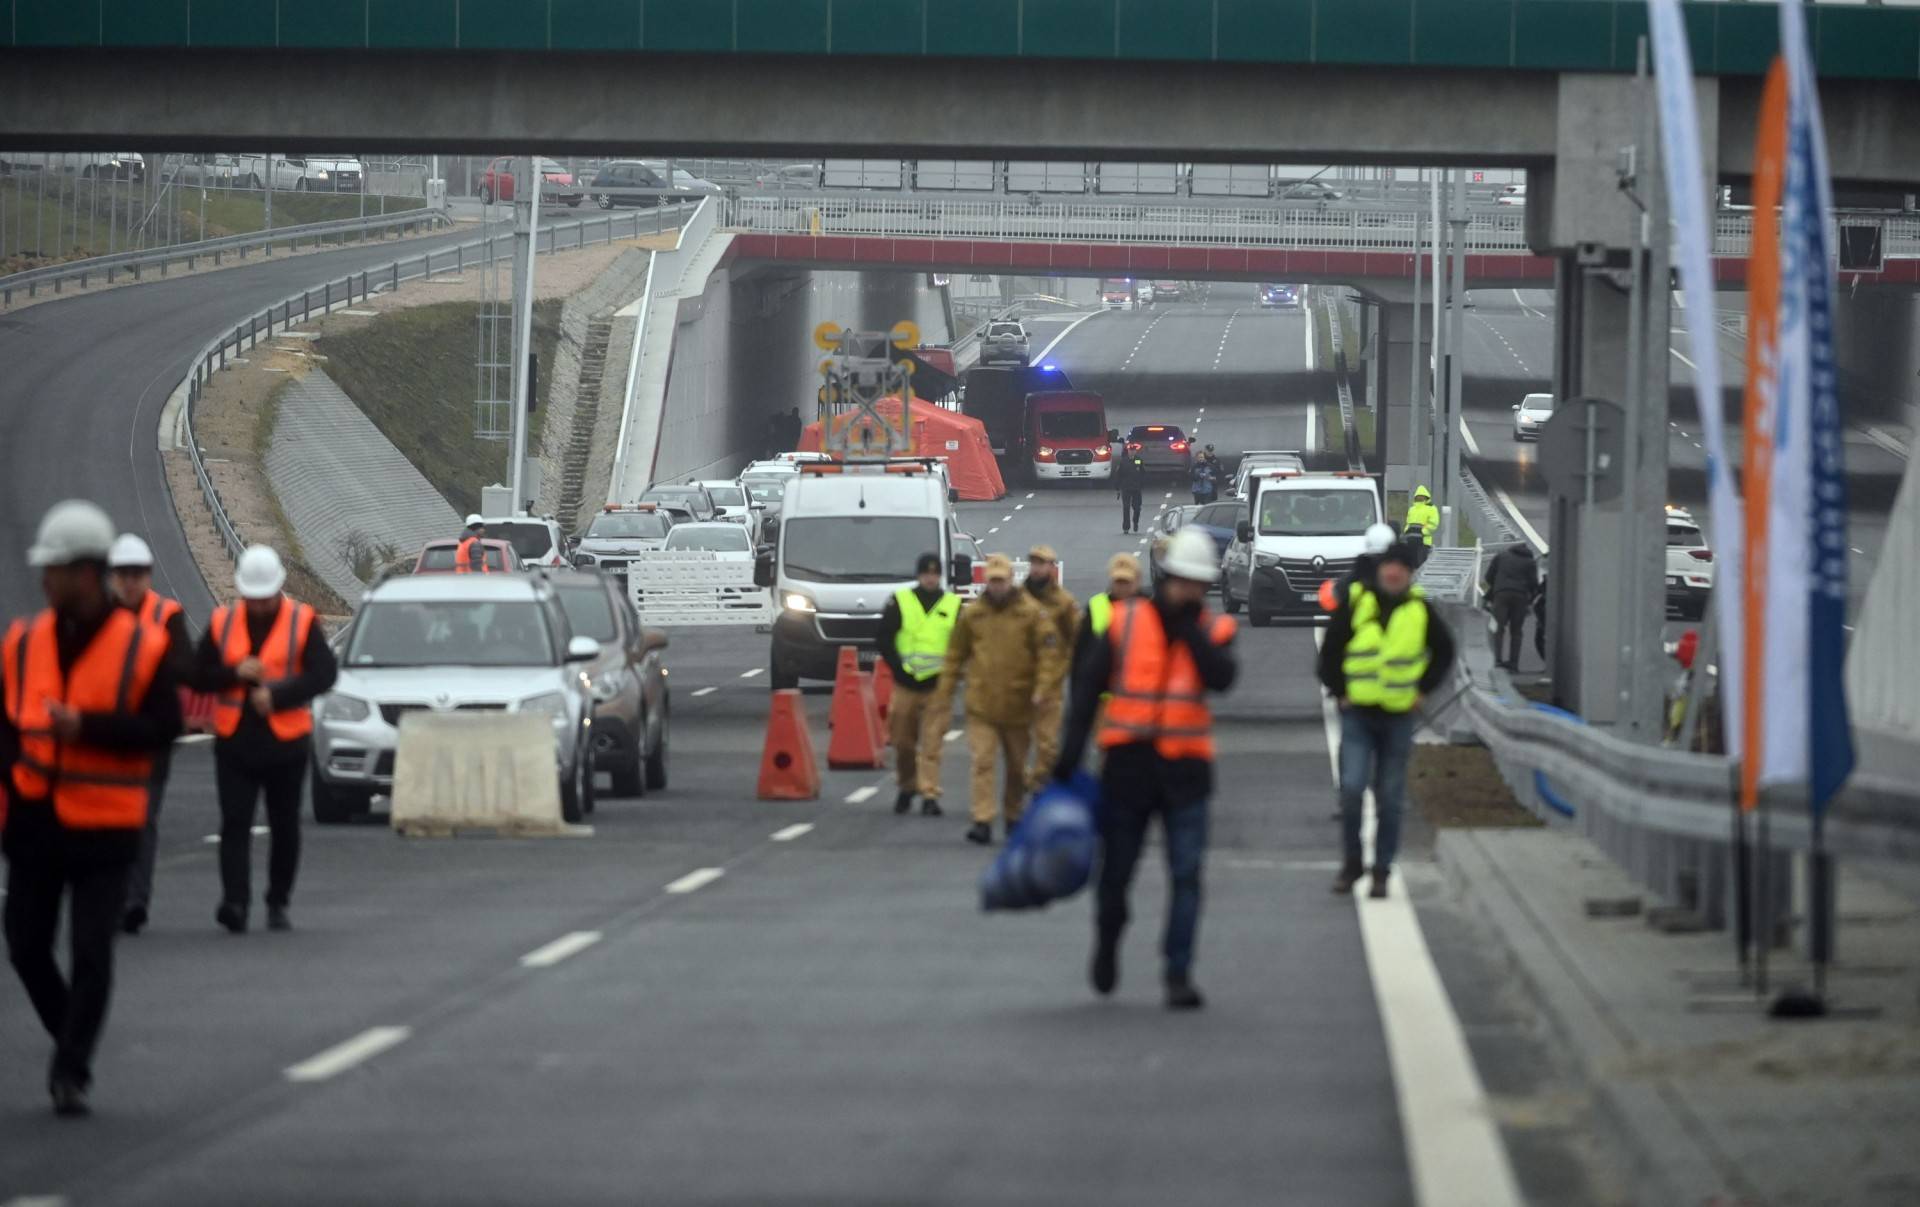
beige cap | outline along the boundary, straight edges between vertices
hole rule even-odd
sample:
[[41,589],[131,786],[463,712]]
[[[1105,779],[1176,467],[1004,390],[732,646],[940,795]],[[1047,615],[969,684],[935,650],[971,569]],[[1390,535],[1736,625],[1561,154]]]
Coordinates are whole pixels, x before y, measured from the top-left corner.
[[1058,554],[1051,546],[1044,544],[1036,544],[1029,549],[1029,560],[1043,560],[1056,563],[1060,560]]
[[985,563],[984,578],[989,581],[997,580],[1011,581],[1013,574],[1013,566],[1011,560],[1004,554],[996,553],[988,556]]
[[1140,568],[1138,560],[1132,553],[1116,553],[1110,558],[1107,569],[1108,580],[1121,580],[1138,582],[1140,575]]

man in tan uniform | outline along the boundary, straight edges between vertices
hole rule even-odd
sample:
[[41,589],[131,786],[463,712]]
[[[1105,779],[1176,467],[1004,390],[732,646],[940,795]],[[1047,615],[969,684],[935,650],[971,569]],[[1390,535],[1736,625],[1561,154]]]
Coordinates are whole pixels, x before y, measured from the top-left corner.
[[1077,602],[1059,581],[1058,556],[1051,546],[1041,544],[1031,547],[1025,591],[1044,612],[1054,629],[1062,650],[1070,656],[1060,660],[1055,677],[1037,683],[1035,712],[1031,741],[1033,759],[1029,774],[1029,786],[1036,790],[1051,778],[1051,771],[1059,746],[1065,685],[1080,614]]
[[966,729],[972,765],[970,843],[990,844],[996,806],[993,777],[996,752],[1003,761],[1003,788],[1000,802],[1007,832],[1019,821],[1026,795],[1026,762],[1040,684],[1058,682],[1067,651],[1055,628],[1033,598],[1013,585],[1011,560],[996,553],[986,560],[984,594],[964,606],[950,639],[940,679],[940,698],[930,706],[936,715],[946,715],[955,685],[966,680]]

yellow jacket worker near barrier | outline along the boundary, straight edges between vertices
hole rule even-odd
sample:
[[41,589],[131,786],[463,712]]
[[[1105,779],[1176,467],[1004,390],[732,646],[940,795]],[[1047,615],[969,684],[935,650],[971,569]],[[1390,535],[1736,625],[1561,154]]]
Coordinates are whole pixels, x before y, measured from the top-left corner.
[[1440,512],[1432,502],[1428,488],[1421,486],[1416,489],[1406,514],[1405,527],[1419,525],[1422,530],[1421,536],[1425,545],[1432,546],[1440,523]]

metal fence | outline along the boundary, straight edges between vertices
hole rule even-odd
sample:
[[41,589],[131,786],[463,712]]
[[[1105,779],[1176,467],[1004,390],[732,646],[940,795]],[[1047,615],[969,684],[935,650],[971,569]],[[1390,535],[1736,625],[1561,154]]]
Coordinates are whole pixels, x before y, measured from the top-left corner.
[[[514,250],[511,232],[501,228],[486,236],[430,250],[305,288],[239,322],[200,350],[179,388],[185,391],[184,417],[185,439],[194,473],[229,556],[237,561],[247,542],[232,521],[207,470],[194,427],[196,407],[210,379],[235,356],[312,317],[398,287],[404,282],[452,273],[493,260],[510,259]],[[685,207],[663,207],[543,225],[539,232],[539,251],[547,254],[662,231],[668,219],[681,217]]]

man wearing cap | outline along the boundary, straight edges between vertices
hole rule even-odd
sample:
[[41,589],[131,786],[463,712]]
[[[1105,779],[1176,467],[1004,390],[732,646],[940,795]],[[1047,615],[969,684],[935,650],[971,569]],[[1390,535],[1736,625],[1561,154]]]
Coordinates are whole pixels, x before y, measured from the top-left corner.
[[267,546],[252,545],[243,552],[234,577],[240,601],[216,608],[198,649],[197,679],[203,687],[219,693],[214,712],[216,785],[221,810],[220,861],[222,896],[215,920],[235,935],[248,930],[251,832],[257,801],[264,793],[270,834],[269,879],[265,900],[270,930],[291,929],[288,907],[299,861],[301,791],[309,757],[308,738],[312,729],[310,702],[331,688],[338,672],[335,658],[312,608],[284,596],[285,571],[279,556]]
[[1138,530],[1143,502],[1143,489],[1146,473],[1142,459],[1135,455],[1127,453],[1122,445],[1123,455],[1115,465],[1113,474],[1122,509],[1122,534],[1130,534]]
[[1110,558],[1107,571],[1108,590],[1090,597],[1085,615],[1077,631],[1072,654],[1072,673],[1076,675],[1091,647],[1104,640],[1109,629],[1115,605],[1140,594],[1139,582],[1141,573],[1138,558],[1129,553],[1116,553]]
[[483,539],[485,534],[483,518],[477,514],[469,514],[466,519],[466,527],[456,549],[455,572],[460,574],[475,573],[489,573]]
[[[1065,659],[1065,648],[1054,625],[1029,593],[1014,587],[1012,562],[1002,553],[986,558],[984,593],[964,606],[949,641],[936,700],[931,705],[935,717],[949,716],[953,688],[966,681],[966,732],[972,765],[970,842],[991,843],[995,811],[1003,812],[1006,831],[1011,832],[1021,816],[1027,789],[1026,763],[1040,685],[1058,679],[1058,663]],[[1003,761],[1003,786],[997,811],[993,769],[996,753]]]
[[948,713],[936,714],[929,706],[936,695],[947,647],[960,611],[961,598],[944,589],[945,572],[938,553],[926,552],[916,560],[916,585],[899,589],[882,608],[877,645],[897,687],[888,716],[890,742],[894,748],[897,791],[894,813],[907,814],[918,791],[925,816],[940,816],[940,755]]
[[[48,607],[30,620],[15,621],[0,642],[0,775],[11,798],[0,840],[9,868],[3,923],[9,955],[41,1022],[56,1043],[47,1080],[54,1111],[63,1116],[87,1115],[92,1057],[110,1003],[114,935],[121,921],[129,870],[142,841],[156,757],[179,735],[181,720],[176,685],[165,663],[166,634],[116,603],[106,582],[114,529],[106,513],[91,503],[71,499],[48,510],[29,553],[29,565],[38,568]],[[63,977],[54,954],[63,901],[68,902],[71,979]]]
[[[108,559],[111,587],[117,601],[143,622],[166,635],[165,664],[177,685],[191,685],[193,673],[193,643],[181,604],[152,590],[153,558],[148,544],[138,535],[123,533],[113,542]],[[146,820],[138,853],[131,869],[121,925],[124,934],[139,934],[148,921],[157,846],[157,827],[170,767],[170,746],[155,753]]]
[[1031,743],[1034,758],[1028,774],[1030,786],[1036,790],[1046,782],[1058,751],[1066,677],[1070,667],[1070,656],[1079,623],[1079,606],[1060,581],[1058,554],[1050,545],[1036,544],[1029,550],[1029,569],[1024,587],[1054,627],[1063,656],[1055,664],[1055,676],[1036,685],[1037,698]]
[[1364,871],[1361,829],[1364,794],[1371,781],[1377,819],[1370,897],[1386,898],[1391,867],[1397,849],[1414,728],[1414,708],[1450,673],[1455,651],[1451,633],[1411,580],[1419,554],[1414,543],[1395,542],[1380,558],[1373,587],[1358,583],[1349,586],[1349,601],[1333,613],[1319,654],[1317,675],[1340,708],[1339,797],[1344,863],[1332,887],[1336,894],[1350,893]]
[[1096,944],[1089,975],[1096,993],[1107,995],[1117,986],[1119,944],[1129,917],[1128,894],[1153,816],[1162,819],[1171,892],[1163,943],[1165,1005],[1172,1010],[1193,1010],[1205,1004],[1191,977],[1200,907],[1214,748],[1207,694],[1228,691],[1238,673],[1231,646],[1237,627],[1230,617],[1210,615],[1204,607],[1206,591],[1218,574],[1217,546],[1204,530],[1188,525],[1171,536],[1163,561],[1164,578],[1153,598],[1131,597],[1114,605],[1105,638],[1089,644],[1075,669],[1069,725],[1053,774],[1060,781],[1070,780],[1095,729],[1103,755],[1102,854],[1096,905]]

